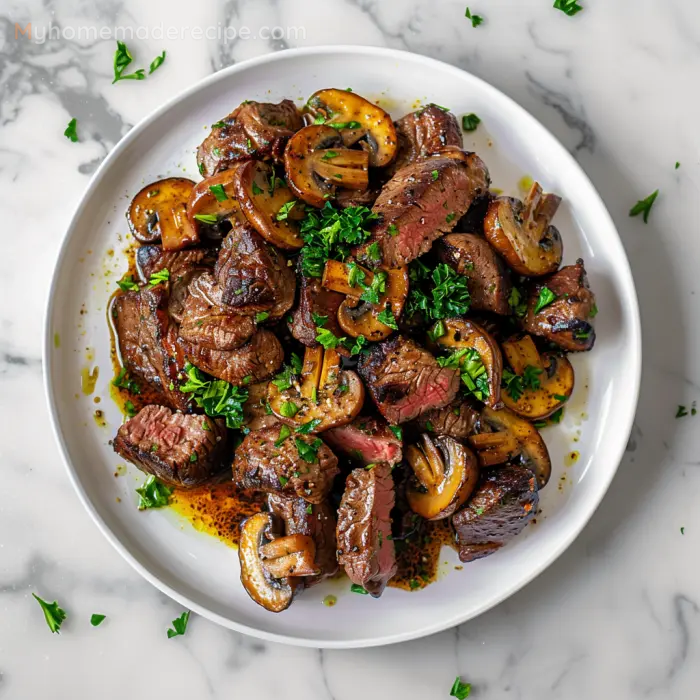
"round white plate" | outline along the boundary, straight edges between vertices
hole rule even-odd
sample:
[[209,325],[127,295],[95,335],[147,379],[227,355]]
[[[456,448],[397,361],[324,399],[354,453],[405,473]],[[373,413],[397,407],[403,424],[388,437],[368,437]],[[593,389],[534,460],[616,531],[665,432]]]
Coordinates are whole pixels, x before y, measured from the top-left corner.
[[[86,508],[114,547],[149,581],[188,608],[227,627],[272,640],[317,647],[351,647],[389,644],[438,632],[480,614],[518,590],[557,558],[580,532],[600,502],[619,464],[632,424],[639,388],[641,357],[638,304],[628,262],[612,220],[588,178],[563,146],[527,112],[494,88],[464,71],[419,55],[368,47],[322,47],[282,52],[242,63],[213,75],[146,118],[117,145],[94,176],[65,235],[50,291],[45,328],[45,380],[55,431],[72,480]],[[593,352],[574,357],[578,383],[562,424],[543,431],[553,457],[554,477],[541,495],[542,514],[534,524],[497,554],[455,570],[456,556],[444,549],[441,580],[422,591],[411,593],[389,588],[380,600],[350,593],[348,581],[331,582],[306,592],[289,610],[275,616],[254,604],[240,587],[237,553],[214,538],[198,532],[168,509],[139,513],[135,490],[144,476],[130,465],[127,475],[114,478],[119,459],[109,445],[122,417],[109,397],[110,343],[106,319],[106,304],[127,264],[122,252],[128,242],[124,212],[131,197],[146,183],[166,176],[183,175],[199,180],[194,152],[212,125],[245,99],[276,101],[288,97],[302,102],[318,88],[348,87],[369,99],[378,100],[396,118],[430,101],[451,108],[458,116],[474,111],[483,121],[476,131],[465,135],[465,148],[478,152],[490,169],[494,186],[516,196],[520,179],[527,174],[564,198],[555,220],[564,240],[565,264],[583,256],[600,311],[596,320],[597,342]],[[100,371],[94,395],[81,393],[81,371],[98,366]],[[104,412],[108,425],[100,428],[93,418],[96,408]],[[320,602],[330,592],[339,598],[331,609]],[[566,467],[567,455],[576,449],[581,455],[574,465]]]

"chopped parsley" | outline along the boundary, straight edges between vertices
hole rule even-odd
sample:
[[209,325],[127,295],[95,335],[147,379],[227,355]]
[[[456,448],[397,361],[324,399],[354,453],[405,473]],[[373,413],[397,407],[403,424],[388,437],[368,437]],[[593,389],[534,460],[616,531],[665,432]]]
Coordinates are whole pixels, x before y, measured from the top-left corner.
[[511,290],[508,301],[510,307],[514,315],[520,318],[524,317],[527,312],[527,303],[521,291],[514,286]]
[[274,447],[280,447],[284,442],[292,433],[291,429],[287,425],[283,425],[280,429],[278,439],[274,443]]
[[562,407],[558,409],[549,417],[549,421],[552,423],[558,424],[562,419],[564,410],[563,407]]
[[360,299],[371,304],[379,304],[380,298],[386,291],[387,272],[382,271],[378,271],[374,273],[372,281],[369,286],[361,284],[365,291],[360,295]]
[[327,126],[337,129],[360,129],[361,125],[360,122],[354,121],[350,121],[346,122],[328,123]]
[[161,54],[154,58],[150,65],[149,70],[149,75],[156,71],[160,67],[161,67],[164,62],[166,58],[166,51],[164,50]]
[[124,389],[132,393],[137,394],[141,394],[141,388],[137,381],[129,377],[128,372],[125,367],[121,369],[118,375],[111,383],[115,386]]
[[295,432],[299,434],[309,434],[313,432],[321,423],[321,419],[313,419],[308,422],[302,425],[295,429]]
[[353,288],[359,284],[363,285],[365,288],[364,281],[366,276],[365,272],[355,263],[353,262],[348,264],[348,285]]
[[394,330],[398,330],[398,326],[395,317],[389,304],[387,304],[384,310],[380,313],[376,317],[379,322]]
[[440,263],[432,271],[423,263],[416,259],[409,265],[409,276],[411,283],[411,289],[407,303],[407,309],[409,314],[421,313],[426,320],[437,320],[455,316],[462,316],[469,310],[470,302],[470,297],[467,285],[467,278],[459,274],[446,264]]
[[123,71],[132,63],[133,59],[125,43],[117,40],[117,49],[115,53],[113,65],[114,69],[114,77],[112,84],[122,80],[132,79],[133,80],[145,80],[145,69],[139,69],[130,74],[124,75]]
[[148,282],[149,287],[154,287],[160,284],[163,284],[169,281],[170,277],[170,273],[167,268],[163,268],[163,269],[156,272],[151,275]]
[[267,312],[258,312],[255,316],[255,320],[258,324],[259,323],[263,322],[269,318],[270,314]]
[[438,180],[439,176],[439,171],[436,169],[431,171],[431,176],[433,181],[434,181]]
[[472,27],[476,28],[477,27],[482,24],[484,20],[481,16],[477,15],[472,15],[469,7],[466,7],[465,13],[465,17],[471,20]]
[[534,308],[533,314],[539,313],[542,309],[546,307],[555,301],[557,297],[548,287],[544,286],[540,289],[538,298]]
[[390,430],[395,436],[398,440],[402,440],[403,436],[403,434],[401,426],[397,426],[391,425],[389,427]]
[[193,218],[202,223],[210,225],[214,225],[218,223],[218,218],[216,215],[202,214],[196,214]]
[[464,700],[470,695],[471,691],[471,684],[465,683],[462,682],[459,676],[457,676],[450,691],[450,697],[454,697],[460,700]]
[[312,515],[313,513],[313,506],[312,504],[308,504],[305,510],[306,514]]
[[185,611],[187,612],[183,612],[181,616],[172,621],[173,628],[168,628],[167,632],[167,636],[169,639],[178,636],[184,635],[189,621],[190,611]]
[[318,450],[321,446],[323,444],[321,440],[317,438],[310,443],[306,442],[299,437],[295,437],[295,443],[299,456],[308,463],[313,463],[317,461],[317,456]]
[[282,221],[288,219],[289,213],[294,207],[297,203],[297,200],[291,200],[281,206],[276,216],[277,221]]
[[67,127],[64,132],[64,136],[66,136],[70,141],[74,142],[78,142],[78,137],[76,128],[77,126],[77,118],[72,118],[69,123]]
[[368,595],[368,591],[365,588],[358,584],[352,584],[350,588],[351,592],[363,595]]
[[227,126],[225,122],[223,121],[219,121],[211,125],[211,127],[212,129],[217,128],[223,128]]
[[124,409],[126,414],[129,418],[133,418],[138,413],[132,401],[127,399],[124,404]]
[[254,195],[259,195],[263,194],[264,191],[258,186],[256,182],[253,181],[252,186],[252,191]]
[[680,532],[683,536],[685,533],[685,528],[683,527],[680,528]]
[[136,489],[136,493],[139,494],[138,510],[142,510],[167,506],[173,489],[160,482],[155,476],[150,475],[142,487]]
[[475,113],[470,113],[462,116],[462,129],[466,132],[470,132],[474,131],[481,122],[481,120]]
[[676,162],[675,164],[675,168],[676,170],[680,168],[680,162]]
[[281,404],[280,408],[280,412],[282,416],[288,418],[292,418],[299,412],[300,408],[292,401],[286,401]]
[[58,605],[57,601],[49,603],[38,596],[34,593],[31,594],[38,602],[43,612],[47,624],[52,633],[58,633],[63,622],[67,616],[65,611]]
[[139,286],[134,279],[132,275],[129,275],[118,281],[117,284],[121,290],[125,292],[132,291],[139,291]]
[[346,341],[346,337],[337,338],[331,331],[320,327],[316,327],[317,334],[315,340],[321,344],[326,349],[334,349]]
[[303,366],[303,362],[300,356],[296,353],[292,352],[290,358],[290,363],[296,374],[300,374],[302,370]]
[[650,211],[659,193],[658,189],[644,199],[637,202],[632,208],[629,213],[630,218],[642,214],[644,223],[647,223]]
[[480,355],[474,348],[463,348],[453,352],[448,356],[436,358],[438,363],[441,367],[460,369],[462,381],[467,388],[467,393],[472,395],[480,401],[484,401],[490,394],[487,372]]
[[322,160],[326,161],[337,157],[338,153],[335,151],[331,150],[327,150],[322,157]]
[[686,407],[687,406],[679,405],[676,413],[675,418],[679,418],[684,417],[688,415],[688,411]]
[[378,242],[374,242],[368,246],[367,251],[367,256],[369,260],[377,262],[382,260],[382,254],[381,249]]
[[284,487],[288,484],[289,480],[290,479],[284,476],[280,476],[279,479],[281,486]]
[[597,315],[599,310],[598,309],[597,305],[594,303],[589,314],[589,318],[594,319]]
[[314,323],[317,327],[323,327],[328,320],[328,315],[322,315],[312,312],[312,319]]
[[229,198],[226,193],[222,184],[210,185],[209,189],[212,194],[214,194],[216,201],[221,202],[225,201]]
[[578,0],[555,0],[553,7],[560,10],[569,16],[573,16],[584,9],[578,4]]
[[427,333],[429,339],[433,342],[437,341],[439,338],[443,337],[446,333],[446,328],[444,322],[440,319]]
[[92,614],[90,620],[91,626],[95,627],[99,626],[106,618],[106,616],[102,614]]
[[394,224],[393,223],[388,226],[387,231],[388,232],[390,236],[394,237],[398,235],[399,231],[398,227]]
[[541,385],[539,377],[543,370],[528,364],[524,369],[522,375],[518,375],[507,369],[503,369],[502,381],[502,385],[513,400],[518,401],[526,390],[531,390],[539,389]]
[[355,339],[354,343],[347,341],[344,342],[344,345],[351,355],[355,355],[360,353],[366,344],[366,339],[364,335],[360,335]]

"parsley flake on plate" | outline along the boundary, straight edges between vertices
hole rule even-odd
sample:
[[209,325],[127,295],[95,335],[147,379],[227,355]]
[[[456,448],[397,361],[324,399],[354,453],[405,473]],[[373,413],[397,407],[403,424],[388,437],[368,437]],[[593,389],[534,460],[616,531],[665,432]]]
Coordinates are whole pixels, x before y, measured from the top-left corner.
[[481,120],[475,113],[470,113],[462,116],[462,129],[466,132],[470,132],[474,131],[481,122]]
[[150,475],[142,487],[136,489],[136,493],[139,494],[138,510],[143,510],[163,507],[168,505],[173,489],[160,482],[155,476]]

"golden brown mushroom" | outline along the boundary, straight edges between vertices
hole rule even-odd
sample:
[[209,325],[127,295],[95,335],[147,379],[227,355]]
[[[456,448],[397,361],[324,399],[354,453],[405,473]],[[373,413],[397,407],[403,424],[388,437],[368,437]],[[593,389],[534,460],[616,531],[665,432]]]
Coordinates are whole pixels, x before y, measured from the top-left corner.
[[311,125],[300,130],[290,139],[285,150],[284,162],[288,185],[296,196],[313,206],[321,208],[329,198],[334,196],[337,188],[365,191],[368,186],[369,155],[366,151],[346,148],[339,131],[331,127],[320,125]]
[[[322,280],[323,287],[346,295],[346,299],[339,307],[337,316],[338,322],[344,333],[355,338],[361,335],[370,341],[376,342],[387,338],[396,328],[396,320],[400,317],[409,289],[408,266],[389,270],[377,270],[373,272],[355,263],[345,264],[338,261],[330,260],[326,263]],[[377,303],[368,302],[360,297],[370,289],[376,292]],[[393,325],[382,322],[381,318]]]
[[313,94],[307,102],[307,109],[315,118],[315,124],[323,124],[338,130],[346,146],[351,146],[357,143],[370,154],[369,164],[374,167],[383,167],[393,160],[397,151],[397,133],[390,115],[373,103],[350,91],[338,89],[324,89]]
[[316,566],[315,559],[316,547],[314,541],[309,535],[294,534],[276,538],[258,548],[263,567],[268,576],[274,579],[281,579],[293,576],[317,576],[321,570]]
[[234,182],[234,191],[245,216],[253,227],[269,242],[283,249],[294,250],[302,247],[303,243],[299,231],[299,221],[304,215],[303,207],[282,178],[277,175],[274,165],[257,161],[248,161],[237,166]]
[[333,349],[324,350],[321,346],[313,348],[306,348],[300,384],[290,381],[290,386],[281,390],[276,382],[270,382],[268,389],[268,401],[271,409],[281,422],[298,429],[303,427],[305,433],[319,433],[325,430],[350,423],[360,412],[364,401],[364,386],[357,374],[348,370],[340,370],[340,355]]
[[429,332],[429,337],[436,337],[440,331],[444,330],[443,334],[436,338],[435,343],[440,349],[453,351],[452,361],[459,363],[463,381],[474,396],[479,400],[494,408],[501,407],[502,354],[498,344],[486,330],[473,321],[455,318],[437,322]]
[[468,499],[477,484],[479,473],[477,460],[471,450],[450,437],[440,436],[433,439],[427,434],[421,434],[421,445],[409,445],[405,451],[405,457],[414,472],[407,486],[406,493],[409,506],[413,512],[428,520],[439,520],[450,516]]
[[548,417],[562,406],[569,399],[574,387],[574,370],[567,358],[555,353],[545,353],[540,355],[530,335],[513,336],[502,344],[503,352],[515,375],[512,379],[514,386],[509,386],[502,394],[503,401],[507,407],[519,415],[532,420],[538,420]]
[[487,467],[508,462],[518,457],[535,475],[540,488],[546,485],[551,475],[551,462],[546,444],[536,428],[529,422],[506,408],[496,411],[485,405],[481,415],[482,421],[495,432],[487,432],[469,437],[468,441],[477,453],[481,467]]
[[167,178],[152,183],[143,188],[133,199],[127,213],[127,219],[130,230],[136,239],[143,243],[152,243],[161,241],[163,250],[179,250],[199,242],[199,234],[187,218],[187,205],[195,183],[187,178]]
[[562,199],[555,194],[544,194],[539,183],[534,183],[524,203],[517,199],[508,197],[498,197],[490,203],[484,223],[484,233],[487,239],[516,273],[528,276],[540,276],[550,274],[556,271],[561,263],[563,251],[561,237],[558,230],[550,224]]
[[236,196],[234,184],[237,166],[219,173],[196,184],[191,193],[187,206],[187,212],[189,221],[194,230],[201,234],[202,225],[212,225],[227,219],[245,220]]

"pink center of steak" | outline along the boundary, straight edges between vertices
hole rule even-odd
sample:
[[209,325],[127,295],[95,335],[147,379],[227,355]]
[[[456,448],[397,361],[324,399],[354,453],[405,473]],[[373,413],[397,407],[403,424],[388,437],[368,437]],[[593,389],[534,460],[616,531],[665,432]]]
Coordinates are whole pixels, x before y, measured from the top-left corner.
[[[363,431],[358,425],[350,424],[327,431],[324,436],[327,442],[333,447],[360,459],[365,465],[383,462],[391,465],[401,460],[402,454],[402,443],[392,435],[370,434]],[[388,433],[388,428],[384,428]]]

